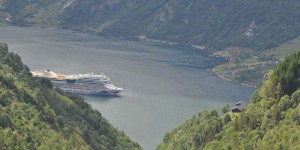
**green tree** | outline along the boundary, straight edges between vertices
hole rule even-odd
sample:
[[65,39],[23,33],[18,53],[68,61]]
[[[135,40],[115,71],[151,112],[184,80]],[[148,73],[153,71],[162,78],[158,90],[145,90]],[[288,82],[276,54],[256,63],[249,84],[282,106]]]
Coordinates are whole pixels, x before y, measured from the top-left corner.
[[222,113],[224,114],[229,112],[230,110],[230,108],[228,104],[226,104],[226,105],[222,107]]

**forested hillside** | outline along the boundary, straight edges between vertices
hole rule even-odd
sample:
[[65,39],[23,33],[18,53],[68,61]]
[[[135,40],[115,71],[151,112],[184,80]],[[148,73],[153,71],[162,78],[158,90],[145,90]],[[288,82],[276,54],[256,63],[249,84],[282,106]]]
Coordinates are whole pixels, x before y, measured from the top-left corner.
[[270,79],[268,80],[257,90],[253,94],[250,102],[241,113],[235,113],[227,112],[229,107],[225,107],[221,110],[226,114],[219,116],[216,110],[206,111],[200,113],[173,130],[165,135],[163,143],[159,145],[157,149],[162,150],[171,149],[169,150],[198,149],[246,149],[250,150],[263,149],[263,150],[270,149],[300,149],[300,88],[299,90],[300,84],[299,80],[300,76],[300,51],[280,63],[271,74]]
[[86,103],[82,97],[71,95],[65,95],[58,90],[54,90],[50,81],[45,79],[38,80],[33,79],[28,67],[21,62],[21,58],[16,54],[8,52],[7,44],[0,44],[0,149],[10,149],[14,150],[19,149],[95,149],[107,149],[124,150],[141,149],[140,145],[130,140],[124,133],[119,131],[109,124],[107,120],[103,118],[99,112],[92,109],[90,105]]
[[208,48],[220,50],[230,46],[236,46],[262,50],[278,46],[287,41],[297,37],[300,33],[300,1],[296,0],[200,0],[103,0],[54,0],[50,1],[38,0],[0,0],[1,11],[11,14],[14,24],[29,24],[50,25],[59,26],[65,28],[89,31],[95,32],[101,35],[110,35],[128,37],[144,35],[150,38],[174,41],[184,45],[195,44],[208,46]]

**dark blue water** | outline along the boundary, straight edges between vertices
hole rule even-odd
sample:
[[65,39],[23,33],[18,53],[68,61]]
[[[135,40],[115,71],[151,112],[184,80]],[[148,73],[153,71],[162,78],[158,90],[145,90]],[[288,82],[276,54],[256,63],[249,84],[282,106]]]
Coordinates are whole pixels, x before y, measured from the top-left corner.
[[10,50],[18,53],[26,64],[33,70],[46,68],[61,73],[85,73],[89,72],[100,73],[102,72],[110,77],[112,83],[125,89],[124,94],[120,97],[86,97],[87,102],[100,111],[114,126],[123,131],[134,140],[138,142],[146,149],[154,149],[162,140],[164,134],[190,118],[195,114],[205,109],[210,109],[213,107],[219,110],[227,103],[231,105],[241,100],[248,101],[253,89],[228,82],[220,79],[213,75],[208,69],[217,64],[223,61],[217,58],[210,57],[208,53],[194,49],[181,47],[173,47],[151,43],[136,42],[110,38],[106,38],[85,34],[57,29],[25,28],[10,26],[4,24],[0,24],[0,41],[6,42],[9,46]]

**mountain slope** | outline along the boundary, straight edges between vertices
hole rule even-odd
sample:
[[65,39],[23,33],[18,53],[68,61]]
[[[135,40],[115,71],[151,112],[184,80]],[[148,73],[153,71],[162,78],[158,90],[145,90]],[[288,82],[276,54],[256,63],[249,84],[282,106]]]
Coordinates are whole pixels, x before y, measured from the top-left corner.
[[236,46],[250,48],[258,50],[264,50],[269,48],[278,46],[287,41],[299,36],[300,30],[300,8],[300,2],[296,0],[265,0],[261,1],[257,0],[239,0],[233,1],[225,0],[204,0],[200,1],[192,0],[152,0],[148,1],[142,0],[67,0],[60,1],[56,0],[51,1],[35,0],[26,0],[22,1],[14,0],[0,0],[3,6],[2,10],[11,14],[15,23],[21,23],[57,25],[66,28],[76,29],[96,32],[102,35],[109,35],[130,37],[140,35],[145,35],[150,38],[165,40],[175,41],[181,44],[195,44],[208,46],[210,48],[220,50],[230,46]]
[[66,95],[58,91],[53,90],[52,84],[49,80],[43,79],[37,81],[33,79],[28,67],[21,62],[21,58],[16,54],[8,52],[6,44],[0,44],[0,132],[0,149],[123,149],[141,149],[140,145],[130,140],[126,135],[110,125],[106,119],[104,119],[98,111],[94,110],[86,103],[82,97],[71,95]]
[[203,112],[189,120],[165,135],[163,143],[159,145],[157,149],[213,149],[300,149],[300,119],[299,115],[300,109],[300,84],[299,80],[300,76],[300,51],[280,63],[271,74],[270,79],[263,84],[260,89],[256,90],[253,95],[250,102],[241,113],[226,113],[222,116],[219,116],[215,110]]

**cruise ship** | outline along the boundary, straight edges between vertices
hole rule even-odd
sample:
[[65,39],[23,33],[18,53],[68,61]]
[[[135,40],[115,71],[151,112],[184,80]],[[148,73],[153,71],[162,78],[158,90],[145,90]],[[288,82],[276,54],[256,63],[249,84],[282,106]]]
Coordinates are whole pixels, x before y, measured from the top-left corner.
[[70,75],[58,74],[50,70],[49,70],[43,69],[45,70],[33,71],[31,72],[34,78],[48,78],[53,84],[55,86],[62,90],[62,91],[67,92],[78,94],[89,95],[118,95],[124,89],[114,86],[114,85],[110,83],[110,79],[106,76],[103,73],[98,75],[96,74],[91,73],[83,74],[76,74]]

